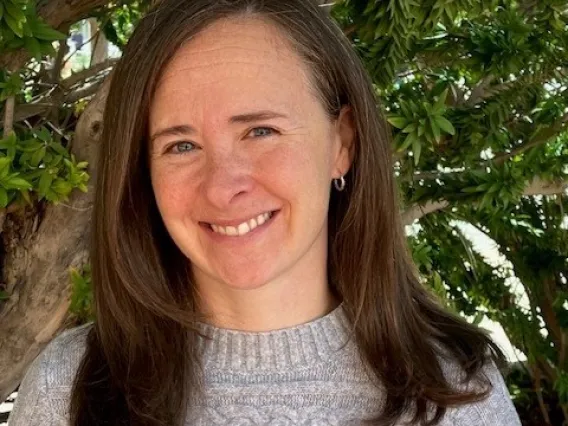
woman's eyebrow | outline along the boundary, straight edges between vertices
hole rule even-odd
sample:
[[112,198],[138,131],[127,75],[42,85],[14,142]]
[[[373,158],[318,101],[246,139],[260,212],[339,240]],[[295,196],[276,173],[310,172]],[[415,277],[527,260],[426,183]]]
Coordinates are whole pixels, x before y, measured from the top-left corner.
[[[230,123],[249,123],[264,120],[278,118],[288,118],[287,115],[273,111],[265,110],[261,111],[248,113],[232,116],[229,120]],[[186,124],[181,125],[176,125],[165,128],[158,131],[153,134],[150,139],[150,143],[158,138],[164,136],[174,136],[187,135],[196,133],[195,128]]]
[[160,130],[154,133],[150,138],[150,142],[152,142],[158,138],[164,136],[175,136],[186,135],[196,133],[195,129],[189,125],[177,125],[171,126]]
[[231,117],[229,121],[231,123],[247,123],[264,120],[278,118],[288,118],[288,116],[284,114],[273,111],[265,110],[263,111],[253,112],[249,113],[241,114]]

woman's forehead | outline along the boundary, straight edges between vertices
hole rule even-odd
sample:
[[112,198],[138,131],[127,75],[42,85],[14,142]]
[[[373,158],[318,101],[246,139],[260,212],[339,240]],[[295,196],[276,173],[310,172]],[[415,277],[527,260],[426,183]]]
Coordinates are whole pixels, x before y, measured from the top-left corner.
[[163,71],[158,86],[179,85],[181,79],[185,86],[200,85],[228,79],[255,79],[260,85],[265,81],[271,84],[279,80],[284,84],[301,79],[307,81],[307,71],[305,65],[288,41],[274,25],[260,19],[242,18],[240,19],[226,19],[214,23],[198,34],[179,49]]
[[313,100],[314,96],[305,65],[286,40],[274,26],[257,19],[221,22],[214,24],[184,45],[165,68],[156,90],[152,107],[155,116],[163,116],[165,112],[171,119],[172,109],[180,111],[181,106],[187,112],[192,109],[205,113],[204,108],[217,113],[228,108],[233,110],[226,113],[238,113],[242,110],[250,109],[253,104],[258,108],[270,108],[274,106],[293,108],[298,113],[305,113],[302,109],[308,107],[309,101],[303,103],[308,97]]

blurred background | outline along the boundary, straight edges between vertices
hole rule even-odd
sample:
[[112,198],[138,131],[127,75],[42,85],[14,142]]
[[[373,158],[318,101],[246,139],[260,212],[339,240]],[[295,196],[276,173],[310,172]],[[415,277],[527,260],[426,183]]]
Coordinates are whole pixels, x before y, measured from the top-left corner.
[[[317,1],[336,21],[358,51],[374,82],[381,110],[392,127],[394,168],[401,194],[401,208],[411,249],[423,281],[447,307],[488,330],[505,352],[510,364],[505,378],[524,426],[568,425],[568,215],[568,35],[568,0],[339,0],[335,2]],[[152,5],[153,1],[61,0],[0,0],[0,233],[0,425],[4,425],[17,394],[17,387],[30,362],[60,330],[93,320],[87,240],[97,146],[108,78],[135,26]]]

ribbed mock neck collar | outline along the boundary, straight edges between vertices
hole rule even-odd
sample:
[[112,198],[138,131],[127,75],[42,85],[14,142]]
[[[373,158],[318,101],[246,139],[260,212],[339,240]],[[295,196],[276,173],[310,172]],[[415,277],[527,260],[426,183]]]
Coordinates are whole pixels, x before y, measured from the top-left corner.
[[325,360],[337,354],[349,338],[350,326],[343,308],[343,303],[324,316],[303,324],[278,330],[263,332],[250,332],[221,328],[208,324],[200,323],[198,329],[213,340],[206,340],[200,337],[200,346],[203,364],[205,369],[226,370],[232,373],[257,371],[272,372],[281,371],[293,368],[305,367]]

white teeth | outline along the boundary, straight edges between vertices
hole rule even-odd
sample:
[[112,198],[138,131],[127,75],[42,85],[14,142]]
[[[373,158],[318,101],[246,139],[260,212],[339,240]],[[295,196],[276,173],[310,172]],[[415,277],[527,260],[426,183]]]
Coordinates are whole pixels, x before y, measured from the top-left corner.
[[238,229],[232,226],[228,226],[224,229],[226,230],[226,235],[230,236],[234,236],[238,235]]
[[224,227],[219,225],[211,224],[211,228],[214,232],[229,236],[241,236],[246,234],[253,230],[257,227],[265,223],[272,215],[272,213],[268,212],[260,215],[255,218],[249,220],[238,225],[237,227],[231,226]]
[[242,235],[249,232],[251,230],[248,223],[246,221],[238,226],[238,231],[239,235]]

